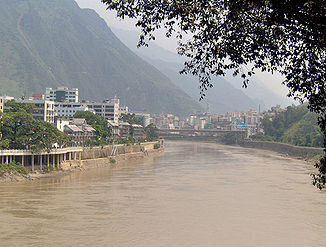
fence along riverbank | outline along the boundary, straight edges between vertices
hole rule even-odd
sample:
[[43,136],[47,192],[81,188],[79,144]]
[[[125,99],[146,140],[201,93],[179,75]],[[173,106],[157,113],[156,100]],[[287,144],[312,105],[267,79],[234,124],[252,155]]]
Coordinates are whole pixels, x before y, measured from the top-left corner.
[[42,170],[45,168],[60,168],[68,162],[71,166],[77,166],[81,165],[83,161],[90,160],[94,160],[104,158],[117,157],[122,155],[131,154],[146,154],[154,150],[162,147],[162,142],[147,142],[149,143],[144,143],[132,145],[112,145],[101,147],[85,148],[79,147],[75,147],[58,149],[54,149],[49,152],[32,153],[31,151],[27,150],[0,150],[0,164],[8,164],[14,161],[21,163],[25,167],[29,169],[33,172],[36,170]]

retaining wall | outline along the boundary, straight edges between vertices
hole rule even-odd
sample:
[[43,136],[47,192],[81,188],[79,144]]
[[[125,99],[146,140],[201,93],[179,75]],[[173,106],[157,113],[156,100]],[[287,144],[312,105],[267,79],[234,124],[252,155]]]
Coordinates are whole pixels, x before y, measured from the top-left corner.
[[121,162],[130,160],[143,158],[151,153],[159,152],[163,150],[162,147],[159,149],[154,149],[154,145],[160,142],[147,142],[149,143],[144,143],[127,146],[128,145],[116,145],[117,149],[113,156],[112,153],[113,146],[109,146],[89,148],[84,148],[81,156],[81,160],[66,161],[61,164],[61,168],[66,171],[71,170],[78,168],[87,170],[89,169],[103,167],[110,165],[108,164],[113,164],[116,162],[120,163]]
[[[141,152],[150,151],[154,149],[154,145],[158,143],[159,142],[147,142],[149,143],[144,143],[132,145],[129,146],[121,144],[119,145],[114,145],[116,146],[116,150],[113,155],[114,156],[124,154]],[[115,148],[111,145],[108,146],[100,147],[87,148],[83,149],[82,155],[81,158],[83,160],[92,159],[103,158],[111,156],[113,148]]]
[[307,147],[296,146],[288,144],[274,142],[254,141],[242,141],[242,142],[238,144],[243,147],[252,148],[263,149],[273,151],[280,153],[285,154],[292,156],[299,157],[303,158],[310,157],[317,154],[324,154],[324,152],[322,148]]

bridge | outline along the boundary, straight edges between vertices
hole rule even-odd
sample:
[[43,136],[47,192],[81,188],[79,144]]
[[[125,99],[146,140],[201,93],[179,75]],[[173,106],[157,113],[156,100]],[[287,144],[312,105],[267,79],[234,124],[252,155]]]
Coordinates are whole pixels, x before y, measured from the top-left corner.
[[215,137],[222,136],[230,134],[239,135],[246,135],[246,131],[234,131],[228,130],[208,129],[203,129],[199,130],[191,129],[158,129],[158,134],[165,137],[172,136],[198,136]]

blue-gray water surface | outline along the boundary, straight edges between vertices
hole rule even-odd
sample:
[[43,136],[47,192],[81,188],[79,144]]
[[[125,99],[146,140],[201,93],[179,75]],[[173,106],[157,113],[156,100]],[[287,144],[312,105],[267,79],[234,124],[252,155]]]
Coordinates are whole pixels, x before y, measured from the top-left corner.
[[43,179],[31,182],[0,184],[0,246],[10,247],[21,246],[135,246],[154,247],[159,246],[170,247],[215,246],[227,247],[312,246],[326,247],[326,192],[318,190],[311,185],[310,173],[314,171],[312,165],[302,161],[285,157],[267,151],[205,143],[185,142],[167,142],[164,153],[155,157],[116,166],[75,173],[59,178]]

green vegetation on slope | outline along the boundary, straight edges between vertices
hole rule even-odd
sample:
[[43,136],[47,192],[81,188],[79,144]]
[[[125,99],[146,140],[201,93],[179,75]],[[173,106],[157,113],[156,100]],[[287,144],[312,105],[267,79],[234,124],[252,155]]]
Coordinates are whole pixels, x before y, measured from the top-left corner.
[[172,84],[169,79],[152,66],[141,59],[120,42],[101,18],[94,11],[86,9],[81,10],[73,0],[36,0],[14,1],[0,0],[0,94],[6,94],[16,96],[27,94],[44,92],[46,87],[55,87],[63,85],[80,89],[81,98],[99,100],[112,98],[116,95],[120,98],[122,104],[126,104],[130,107],[155,113],[166,112],[185,114],[201,109],[199,105],[180,89]]
[[287,143],[299,146],[323,147],[323,136],[317,123],[318,116],[308,110],[306,105],[294,106],[288,106],[284,112],[280,112],[271,117],[267,113],[262,121],[262,124],[265,132],[264,136],[260,135],[254,136],[251,138],[259,140],[275,141]]

